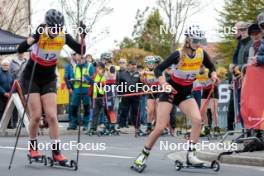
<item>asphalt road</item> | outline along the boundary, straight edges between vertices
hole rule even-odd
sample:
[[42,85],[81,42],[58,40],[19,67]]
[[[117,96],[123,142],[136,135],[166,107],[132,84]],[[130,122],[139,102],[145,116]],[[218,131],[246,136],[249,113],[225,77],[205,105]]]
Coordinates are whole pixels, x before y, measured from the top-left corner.
[[[130,176],[141,175],[129,169],[130,165],[141,150],[146,138],[144,137],[135,138],[130,134],[124,134],[120,136],[106,137],[99,137],[95,136],[91,137],[83,135],[81,140],[83,144],[87,143],[90,148],[93,144],[94,149],[104,149],[106,150],[96,151],[83,150],[80,152],[79,167],[79,171],[74,171],[70,169],[49,167],[37,163],[29,164],[26,156],[27,152],[27,138],[22,137],[19,141],[18,147],[12,167],[11,171],[8,170],[8,166],[15,138],[8,138],[4,137],[0,138],[0,176],[69,176],[88,176],[86,175],[95,176]],[[207,175],[228,176],[259,176],[264,174],[264,168],[247,166],[221,164],[221,170],[217,173],[209,169],[184,169],[179,172],[175,170],[173,162],[167,158],[167,155],[173,151],[161,151],[158,143],[152,151],[151,155],[148,161],[148,166],[142,175],[151,176],[171,175],[188,176],[203,176]],[[162,137],[161,140],[171,142],[182,141],[182,137]],[[76,150],[69,151],[65,151],[64,154],[70,159],[76,159]],[[76,140],[76,136],[62,136],[62,142],[67,142],[72,140]],[[40,142],[47,142],[49,141],[47,137],[40,137]],[[49,151],[42,152],[47,155],[51,155]],[[99,147],[95,145],[102,145]]]

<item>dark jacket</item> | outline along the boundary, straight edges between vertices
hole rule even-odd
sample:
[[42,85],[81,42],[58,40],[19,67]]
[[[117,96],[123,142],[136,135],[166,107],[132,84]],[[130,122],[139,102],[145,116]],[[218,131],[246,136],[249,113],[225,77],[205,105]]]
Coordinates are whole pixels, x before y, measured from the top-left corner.
[[12,74],[8,71],[3,71],[0,67],[0,111],[3,111],[5,108],[7,101],[8,98],[4,96],[5,93],[9,93],[11,90],[12,85],[14,80]]
[[242,37],[238,38],[238,42],[235,52],[233,56],[233,64],[236,64],[237,66],[238,62],[238,54],[240,49],[241,43],[241,38]]
[[249,50],[252,45],[252,41],[250,37],[248,37],[244,39],[241,39],[240,44],[240,49],[239,49],[237,58],[238,60],[237,59],[237,64],[242,68],[244,64],[247,64],[249,55]]
[[116,83],[119,84],[122,82],[125,82],[126,80],[127,72],[126,74],[127,70],[123,69],[121,69],[117,72],[116,79]]
[[138,87],[142,87],[143,86],[143,82],[142,84],[140,80],[140,75],[138,71],[134,72],[132,72],[125,70],[125,72],[124,70],[120,76],[119,74],[119,84],[123,84],[122,83],[127,86],[127,89],[130,85],[131,86],[131,90],[130,92],[128,88],[127,91],[122,92],[118,92],[118,94],[128,93],[132,92],[131,93],[141,92],[143,90],[136,90],[136,86],[138,83],[142,85]]

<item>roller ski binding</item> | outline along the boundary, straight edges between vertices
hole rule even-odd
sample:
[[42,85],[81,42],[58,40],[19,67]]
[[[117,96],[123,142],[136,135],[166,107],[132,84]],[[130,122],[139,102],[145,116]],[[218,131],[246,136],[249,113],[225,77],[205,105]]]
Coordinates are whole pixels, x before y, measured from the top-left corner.
[[72,160],[68,162],[68,160],[59,152],[57,153],[53,152],[52,155],[52,157],[48,157],[47,160],[48,164],[50,167],[57,166],[63,167],[70,168],[74,169],[75,171],[78,170],[77,162],[74,160]]
[[175,162],[175,167],[177,171],[179,171],[183,168],[188,168],[205,169],[211,169],[216,172],[218,172],[220,169],[220,163],[216,160],[212,161],[210,164],[206,164],[200,160],[195,156],[194,151],[190,151],[192,152],[188,152],[187,157],[187,159],[186,163],[182,162],[183,161],[177,160]]
[[149,155],[149,153],[145,151],[144,152],[144,148],[141,154],[140,154],[134,162],[132,166],[130,168],[135,171],[139,173],[142,173],[147,166],[146,163],[145,165],[147,159]]
[[47,165],[47,160],[46,156],[41,154],[38,150],[31,150],[33,149],[29,150],[29,154],[27,154],[28,160],[30,165],[31,164],[34,162],[37,163],[44,163],[42,164]]

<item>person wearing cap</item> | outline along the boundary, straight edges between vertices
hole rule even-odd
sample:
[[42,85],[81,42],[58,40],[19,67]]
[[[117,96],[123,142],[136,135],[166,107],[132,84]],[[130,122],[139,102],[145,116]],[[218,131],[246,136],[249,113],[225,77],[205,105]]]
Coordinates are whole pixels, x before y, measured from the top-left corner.
[[259,26],[257,23],[255,23],[251,25],[248,30],[248,33],[251,38],[253,42],[249,50],[249,53],[248,64],[254,64],[256,63],[256,59],[254,59],[256,55],[257,55],[261,44],[261,40],[263,36],[263,35]]
[[[255,56],[256,63],[262,65],[264,64],[264,38],[262,38],[261,45],[258,52],[257,56]],[[264,34],[264,12],[263,12],[259,14],[257,18],[257,21],[262,33]]]
[[[136,137],[140,132],[139,127],[140,118],[139,120],[139,105],[140,97],[138,96],[133,96],[129,97],[122,97],[121,99],[121,103],[119,107],[120,116],[119,127],[122,128],[127,126],[127,121],[129,113],[130,111],[130,117],[132,124],[135,128],[135,133]],[[140,75],[138,71],[137,70],[137,65],[136,60],[133,59],[128,62],[128,70],[126,71],[122,81],[124,83],[126,83],[129,91],[122,93],[136,93],[136,84],[141,83],[140,80]]]
[[248,29],[250,25],[250,23],[246,22],[241,22],[239,26],[238,27],[238,31],[240,32],[241,36],[240,46],[237,57],[237,67],[239,67],[241,69],[243,65],[247,63],[249,54],[249,48],[251,47],[252,43],[252,41],[249,35],[248,34]]
[[10,72],[10,61],[9,61],[5,59],[1,62],[0,77],[0,121],[1,119],[3,114],[9,97],[9,93],[11,90],[12,85],[14,81],[12,74]]
[[[229,72],[228,76],[229,84],[231,84],[233,80],[233,75],[235,67],[238,63],[238,54],[240,49],[241,43],[241,30],[239,30],[241,25],[241,24],[245,23],[242,21],[240,21],[236,23],[234,27],[235,27],[236,33],[235,31],[234,37],[237,39],[238,43],[235,50],[233,57],[232,62],[229,66]],[[234,130],[234,121],[235,117],[234,112],[234,102],[233,98],[230,98],[228,109],[227,119],[227,129],[231,131]],[[233,89],[230,89],[230,96],[233,97],[234,91]]]
[[[240,73],[245,64],[247,64],[249,55],[249,50],[252,45],[252,41],[249,35],[248,34],[248,29],[251,24],[247,22],[242,22],[238,27],[238,29],[241,33],[240,50],[239,48],[237,59],[237,64],[233,69],[233,73],[236,74],[237,74],[238,71]],[[238,116],[240,120],[242,127],[244,127],[244,123],[242,118],[240,114],[240,99],[241,93],[242,81],[240,76],[236,77],[236,78],[238,82],[237,95],[237,100],[238,107],[237,105],[239,115]]]

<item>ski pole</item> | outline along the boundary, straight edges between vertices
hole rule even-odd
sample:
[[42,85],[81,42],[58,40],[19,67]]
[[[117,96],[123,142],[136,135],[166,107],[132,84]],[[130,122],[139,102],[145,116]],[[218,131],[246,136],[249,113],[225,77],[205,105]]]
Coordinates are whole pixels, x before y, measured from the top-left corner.
[[28,108],[28,103],[30,94],[31,86],[32,88],[32,83],[35,71],[36,65],[36,61],[34,61],[34,65],[33,66],[31,75],[28,88],[26,100],[24,108],[23,114],[19,122],[18,130],[17,132],[15,144],[12,154],[9,165],[9,170],[11,170],[11,168],[13,161],[15,153],[17,146],[21,131],[22,127],[22,123],[23,123],[27,108]]
[[[81,113],[82,101],[82,95],[83,79],[83,65],[81,62],[80,69],[81,74],[80,75],[81,77],[80,80],[81,78],[80,83],[80,106],[79,108]],[[78,115],[78,137],[77,141],[79,145],[80,141],[80,137],[81,129],[80,125],[81,127],[80,120],[82,119],[81,114],[80,112],[80,118]],[[85,40],[84,42],[85,37],[83,36],[81,36],[81,59],[83,59],[83,50],[84,44]],[[79,150],[77,147],[77,156],[76,158],[77,166],[78,168],[79,160]],[[81,20],[80,22],[80,26],[84,26],[83,22]]]

